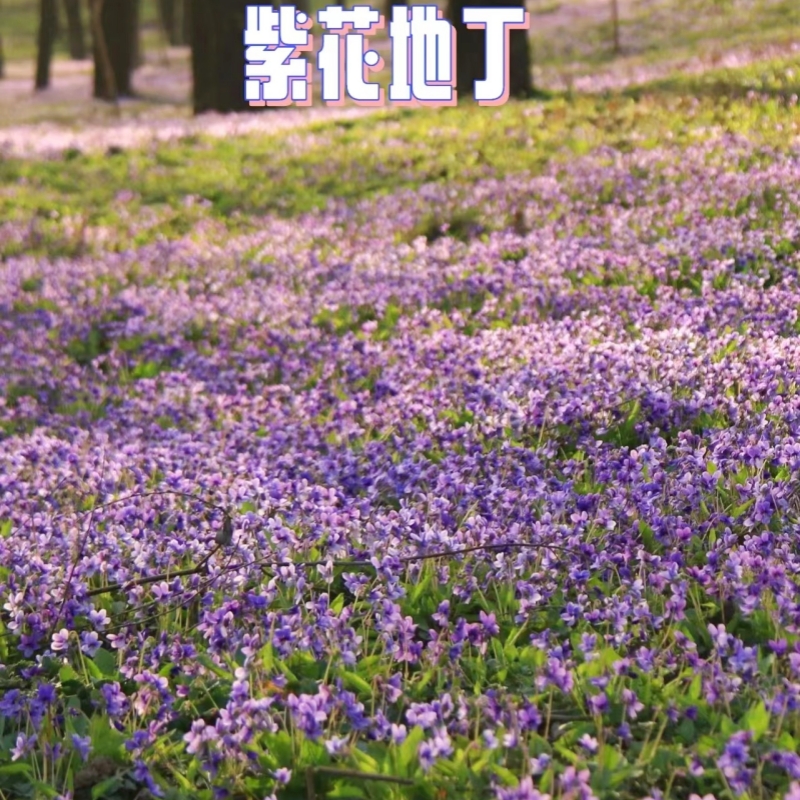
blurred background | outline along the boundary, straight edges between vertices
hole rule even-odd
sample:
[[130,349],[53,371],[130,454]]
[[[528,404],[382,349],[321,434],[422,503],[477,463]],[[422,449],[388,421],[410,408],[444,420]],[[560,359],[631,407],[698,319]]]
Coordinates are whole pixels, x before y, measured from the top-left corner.
[[[87,122],[110,116],[188,116],[194,112],[247,110],[242,98],[243,50],[241,40],[246,0],[0,0],[0,121],[4,126],[42,122]],[[737,58],[744,47],[750,57],[793,45],[800,29],[800,4],[795,0],[532,0],[525,5],[533,18],[530,32],[512,36],[512,94],[579,88],[612,86],[614,81],[631,82],[639,72],[646,78],[699,62],[715,64]],[[457,27],[459,95],[465,97],[473,80],[483,77],[482,36]],[[380,31],[375,46],[384,55],[385,67],[377,79],[388,86],[391,61],[386,31]],[[465,0],[453,0],[439,4],[451,19],[458,20]],[[313,14],[323,5],[315,0],[303,0],[302,7]],[[498,5],[511,5],[515,0],[501,0]]]

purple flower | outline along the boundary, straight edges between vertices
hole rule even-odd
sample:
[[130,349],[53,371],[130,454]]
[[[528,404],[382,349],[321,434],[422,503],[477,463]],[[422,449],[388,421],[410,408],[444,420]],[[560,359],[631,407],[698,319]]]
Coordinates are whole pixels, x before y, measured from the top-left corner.
[[51,705],[57,701],[57,692],[55,687],[51,684],[43,683],[38,686],[37,691],[37,699],[43,706]]
[[134,763],[133,775],[136,780],[144,785],[150,793],[156,797],[164,797],[164,792],[155,781],[148,766],[141,759],[137,759]]
[[448,623],[448,617],[450,610],[450,602],[447,600],[443,600],[439,605],[436,612],[432,616],[435,622],[441,626],[446,627]]
[[329,754],[333,755],[341,753],[346,749],[348,742],[348,736],[338,737],[334,736],[329,739],[325,740],[324,744],[325,748]]
[[198,719],[193,722],[190,731],[184,735],[183,739],[187,744],[186,749],[188,753],[193,755],[206,753],[211,745],[219,739],[219,735],[214,726],[207,725],[204,720]]
[[749,786],[755,770],[747,767],[747,763],[750,755],[749,750],[750,731],[741,731],[732,735],[725,747],[723,753],[717,761],[717,765],[727,780],[734,792],[741,794],[745,792]]
[[55,652],[60,652],[66,650],[69,645],[69,632],[66,628],[61,630],[53,634],[51,645],[51,649]]
[[609,707],[609,703],[607,695],[604,692],[599,694],[590,696],[587,699],[587,703],[591,714],[596,715],[601,715],[607,711]]
[[533,776],[540,775],[546,771],[550,765],[552,759],[548,754],[544,753],[538,757],[530,759],[530,769]]
[[497,623],[496,618],[494,613],[486,614],[482,609],[479,613],[480,622],[484,629],[487,635],[492,636],[498,635],[500,631],[499,625]]
[[407,730],[405,725],[399,725],[392,723],[391,726],[391,738],[393,743],[399,745],[407,738]]
[[434,732],[434,736],[432,740],[424,741],[419,745],[418,754],[423,771],[429,771],[438,759],[450,756],[453,751],[452,745],[449,736],[444,728],[440,728]]
[[626,714],[628,718],[633,720],[637,718],[638,714],[644,709],[644,704],[639,701],[637,695],[631,690],[627,688],[622,690],[622,698]]
[[82,652],[91,657],[95,654],[100,647],[100,641],[97,633],[93,631],[86,632],[82,632],[80,636]]
[[95,628],[101,629],[108,624],[109,620],[108,612],[104,609],[93,609],[89,612],[88,619]]
[[105,683],[101,688],[101,693],[105,702],[106,711],[112,719],[120,716],[126,712],[128,707],[128,701],[118,682]]
[[279,784],[284,785],[288,784],[290,782],[292,775],[292,770],[285,768],[279,768],[273,772],[273,776]]
[[292,713],[294,724],[307,736],[313,740],[321,738],[323,732],[322,725],[327,720],[330,701],[329,690],[323,686],[317,695],[311,695],[303,694],[299,696],[291,695],[287,698],[287,704]]
[[572,766],[568,766],[560,777],[559,782],[564,800],[596,800],[589,785],[590,775],[589,770],[582,770],[579,772]]
[[489,750],[493,750],[498,748],[500,744],[494,731],[490,729],[486,729],[481,733],[484,744]]
[[71,741],[76,751],[79,755],[82,761],[87,761],[92,748],[91,737],[82,737],[74,733],[71,737]]
[[36,744],[38,738],[36,734],[27,737],[21,733],[17,736],[15,745],[11,752],[12,760],[13,762],[25,757],[28,753],[32,751]]
[[515,788],[498,788],[496,791],[496,800],[550,800],[550,795],[539,792],[534,786],[531,776],[526,776],[520,780],[519,785]]
[[800,800],[800,782],[795,781],[791,783],[791,784],[788,792],[784,795],[784,800]]

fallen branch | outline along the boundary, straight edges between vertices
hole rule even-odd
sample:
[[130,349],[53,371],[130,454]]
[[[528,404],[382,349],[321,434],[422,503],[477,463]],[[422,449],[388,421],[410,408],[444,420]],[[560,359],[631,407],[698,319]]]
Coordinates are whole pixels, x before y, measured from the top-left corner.
[[[424,561],[459,556],[481,551],[494,552],[510,549],[514,550],[534,548],[555,550],[580,555],[575,550],[556,545],[537,543],[499,543],[495,544],[478,545],[465,548],[411,556],[397,557],[398,563],[409,564]],[[293,567],[302,568],[329,566],[336,568],[363,569],[378,569],[372,561],[358,560],[275,561],[266,559],[249,562],[242,562],[221,568],[219,572],[233,571],[247,567],[259,567],[263,570]],[[204,571],[209,560],[222,546],[218,545],[195,567],[177,571],[167,572],[130,581],[96,588],[87,592],[87,596],[91,597],[159,582],[176,577],[184,577],[198,574]]]

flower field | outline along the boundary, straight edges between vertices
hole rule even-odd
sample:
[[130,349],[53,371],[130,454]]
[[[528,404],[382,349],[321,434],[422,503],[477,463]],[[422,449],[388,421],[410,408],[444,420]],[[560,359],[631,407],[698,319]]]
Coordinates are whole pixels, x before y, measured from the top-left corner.
[[674,798],[800,798],[800,114],[796,101],[800,60],[796,56],[607,95],[511,104],[500,109],[389,112],[268,136],[202,137],[105,150],[77,146],[4,159],[0,166],[0,786],[3,798],[315,798],[552,800]]

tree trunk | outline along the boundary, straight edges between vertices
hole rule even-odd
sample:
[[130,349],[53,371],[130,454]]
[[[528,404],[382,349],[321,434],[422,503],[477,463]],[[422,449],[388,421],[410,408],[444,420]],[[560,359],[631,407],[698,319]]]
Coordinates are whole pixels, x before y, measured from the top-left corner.
[[140,67],[144,62],[144,57],[141,46],[140,23],[140,17],[141,7],[140,0],[131,0],[133,9],[133,14],[130,31],[131,38],[132,64],[134,69]]
[[611,0],[612,21],[613,35],[613,50],[614,54],[618,54],[621,52],[619,23],[619,15],[618,0]]
[[75,60],[82,60],[86,58],[86,51],[82,18],[81,13],[80,0],[64,0],[65,9],[67,20],[70,57]]
[[[485,32],[481,29],[468,29],[462,21],[462,10],[468,7],[501,7],[520,6],[525,8],[525,0],[448,0],[447,17],[455,27],[457,48],[456,74],[458,95],[463,96],[473,94],[475,81],[486,79],[486,57]],[[529,36],[526,30],[511,30],[509,38],[509,95],[517,97],[529,96],[533,90]]]
[[176,0],[159,0],[159,10],[162,26],[169,42],[169,44],[174,46],[178,44],[177,38],[177,5]]
[[[5,75],[4,71],[5,67],[5,61],[3,47],[2,37],[0,34],[0,79],[3,79]],[[2,4],[0,1],[0,13],[2,13]]]
[[131,78],[134,64],[133,39],[132,32],[135,22],[135,0],[92,0],[94,52],[94,97],[112,101],[120,97],[132,96]]
[[162,25],[171,46],[179,46],[186,45],[190,40],[189,23],[189,10],[190,0],[159,0],[159,9]]
[[384,10],[384,16],[385,16],[387,31],[389,25],[391,22],[393,13],[392,10],[393,6],[408,6],[408,0],[386,0]]
[[60,38],[61,32],[61,21],[59,7],[57,1],[53,5],[53,39],[54,41]]
[[252,0],[191,0],[191,28],[193,91],[194,114],[212,111],[224,113],[228,112],[253,110],[245,99],[245,63],[244,32],[247,6],[252,4]]
[[180,35],[180,44],[190,44],[192,40],[192,5],[191,0],[178,0],[178,7],[180,10],[180,20],[178,24],[178,28]]
[[36,90],[46,89],[49,85],[50,79],[50,69],[55,36],[56,16],[56,0],[40,0],[40,14],[38,38],[38,47],[35,86]]
[[191,4],[190,0],[177,0],[179,13],[179,17],[178,28],[180,36],[180,45],[188,45],[191,41]]

